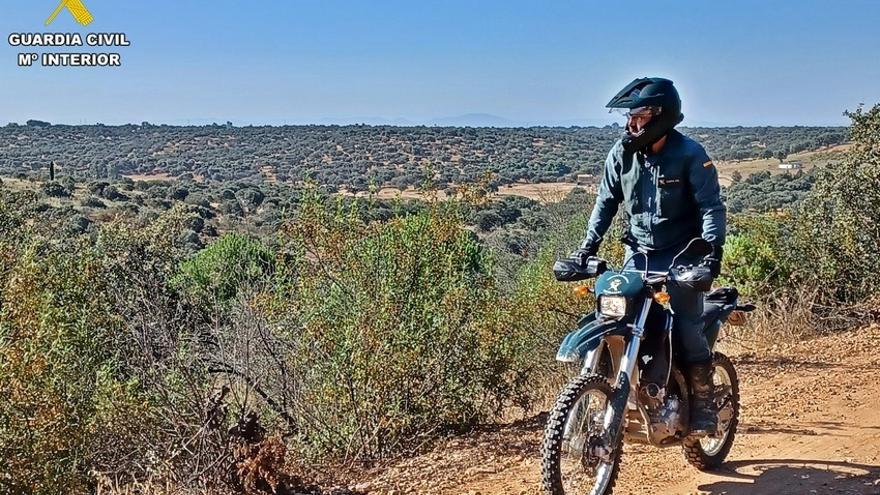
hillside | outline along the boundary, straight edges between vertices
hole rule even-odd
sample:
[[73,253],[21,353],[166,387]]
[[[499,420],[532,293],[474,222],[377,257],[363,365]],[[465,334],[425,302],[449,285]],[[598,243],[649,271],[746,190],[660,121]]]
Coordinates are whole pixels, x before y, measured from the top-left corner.
[[[594,197],[582,189],[572,189],[563,201],[546,203],[508,195],[487,177],[463,185],[451,202],[346,197],[321,184],[298,184],[274,168],[266,181],[247,176],[222,182],[191,163],[154,181],[93,177],[70,163],[55,163],[56,181],[38,161],[55,152],[76,156],[76,143],[50,138],[84,129],[4,129],[8,154],[40,156],[31,170],[19,164],[0,184],[0,393],[0,493],[73,493],[228,494],[303,493],[302,484],[351,485],[362,493],[534,493],[542,417],[510,424],[511,418],[546,410],[558,390],[560,370],[553,358],[558,342],[594,303],[553,278],[550,266],[581,240]],[[780,476],[819,491],[838,481],[815,469],[791,471],[792,466],[827,464],[837,471],[851,468],[859,476],[841,481],[845,490],[877,479],[874,411],[877,326],[840,334],[841,320],[864,326],[878,317],[852,308],[867,307],[880,289],[877,271],[880,105],[851,112],[853,146],[833,165],[789,180],[783,175],[743,179],[742,213],[731,212],[720,284],[734,286],[759,305],[754,331],[778,346],[734,355],[743,376],[744,426],[725,478],[704,478],[684,469],[679,453],[627,449],[621,488],[636,491],[652,481],[662,494],[707,485],[710,491],[733,492],[743,480],[784,493]],[[102,146],[80,150],[97,173],[119,153],[139,156],[117,129],[91,129]],[[780,192],[797,185],[798,203],[784,211],[748,200],[758,191]],[[613,264],[621,262],[624,219],[615,220],[598,254]],[[213,150],[209,136],[201,136],[191,155]],[[239,129],[199,129],[235,135]],[[151,125],[127,132],[152,134]]]
[[[496,173],[494,183],[573,181],[577,173],[598,173],[612,143],[620,136],[620,127],[535,128],[342,126],[233,127],[229,126],[184,127],[142,125],[115,126],[10,125],[0,128],[0,175],[19,175],[23,177],[44,174],[52,161],[63,175],[92,179],[113,179],[128,175],[139,179],[176,177],[201,181],[301,182],[309,177],[320,184],[355,191],[366,190],[371,184],[401,188],[421,185],[427,176],[437,187],[472,182],[488,172]],[[845,127],[737,127],[733,128],[682,128],[683,132],[698,139],[716,160],[736,160],[770,158],[841,144],[848,139]]]

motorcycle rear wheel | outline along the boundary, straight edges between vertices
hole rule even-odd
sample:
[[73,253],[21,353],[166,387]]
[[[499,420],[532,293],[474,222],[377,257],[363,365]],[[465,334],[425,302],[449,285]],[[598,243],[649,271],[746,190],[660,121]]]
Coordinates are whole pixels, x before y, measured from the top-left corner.
[[[726,355],[716,352],[714,356],[714,381],[716,388],[716,402],[722,402],[719,424],[723,432],[720,436],[699,438],[689,437],[682,442],[683,451],[688,462],[699,470],[708,471],[719,467],[723,464],[733,445],[738,424],[740,404],[739,385],[737,374],[732,362]],[[717,397],[720,390],[725,390],[725,396]]]
[[616,435],[617,443],[602,460],[590,462],[586,451],[591,451],[589,444],[606,435],[603,423],[614,391],[605,376],[594,374],[575,376],[563,390],[549,416],[545,431],[542,453],[542,472],[544,492],[548,495],[611,495],[619,472],[623,434]]

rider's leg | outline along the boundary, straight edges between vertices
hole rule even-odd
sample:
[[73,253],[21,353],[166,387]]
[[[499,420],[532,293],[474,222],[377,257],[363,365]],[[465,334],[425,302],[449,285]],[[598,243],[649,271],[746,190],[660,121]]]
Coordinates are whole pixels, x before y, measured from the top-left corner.
[[680,287],[669,286],[670,300],[674,314],[673,336],[683,362],[687,368],[687,373],[693,394],[690,425],[692,433],[711,433],[717,430],[717,415],[714,402],[714,384],[712,378],[713,365],[710,348],[704,332],[704,325],[701,318],[703,310],[703,293]]
[[[705,335],[702,319],[704,294],[672,284],[667,284],[673,316],[673,343],[685,367],[693,394],[690,420],[691,432],[696,433],[714,432],[717,428],[717,413],[714,406],[714,385],[712,379],[712,363],[711,350]],[[684,246],[677,246],[671,249],[651,252],[648,257],[648,269],[654,271],[665,271]],[[645,268],[645,256],[637,255],[624,268],[640,270]],[[679,258],[675,263],[685,265],[699,263],[698,259]],[[625,257],[629,258],[633,251],[627,246]]]

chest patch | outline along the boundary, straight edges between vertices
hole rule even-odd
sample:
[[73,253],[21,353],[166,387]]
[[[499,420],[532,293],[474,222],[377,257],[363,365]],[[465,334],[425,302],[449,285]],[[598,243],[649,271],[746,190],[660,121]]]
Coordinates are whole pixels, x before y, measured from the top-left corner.
[[681,178],[669,177],[659,177],[658,180],[658,186],[663,187],[676,186],[681,184]]

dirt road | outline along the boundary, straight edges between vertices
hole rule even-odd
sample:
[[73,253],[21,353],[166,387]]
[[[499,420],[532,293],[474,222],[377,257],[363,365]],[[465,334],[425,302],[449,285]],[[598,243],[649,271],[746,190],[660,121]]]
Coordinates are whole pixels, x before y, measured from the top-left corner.
[[[765,351],[745,353],[733,356],[741,379],[742,414],[735,445],[723,469],[713,473],[700,473],[687,464],[678,448],[662,450],[636,445],[626,446],[616,494],[880,494],[880,325],[876,325],[837,335],[813,339]],[[363,479],[359,488],[379,494],[470,494],[491,495],[514,494],[540,495],[540,443],[544,418],[537,418],[449,440],[427,454],[406,460]]]

